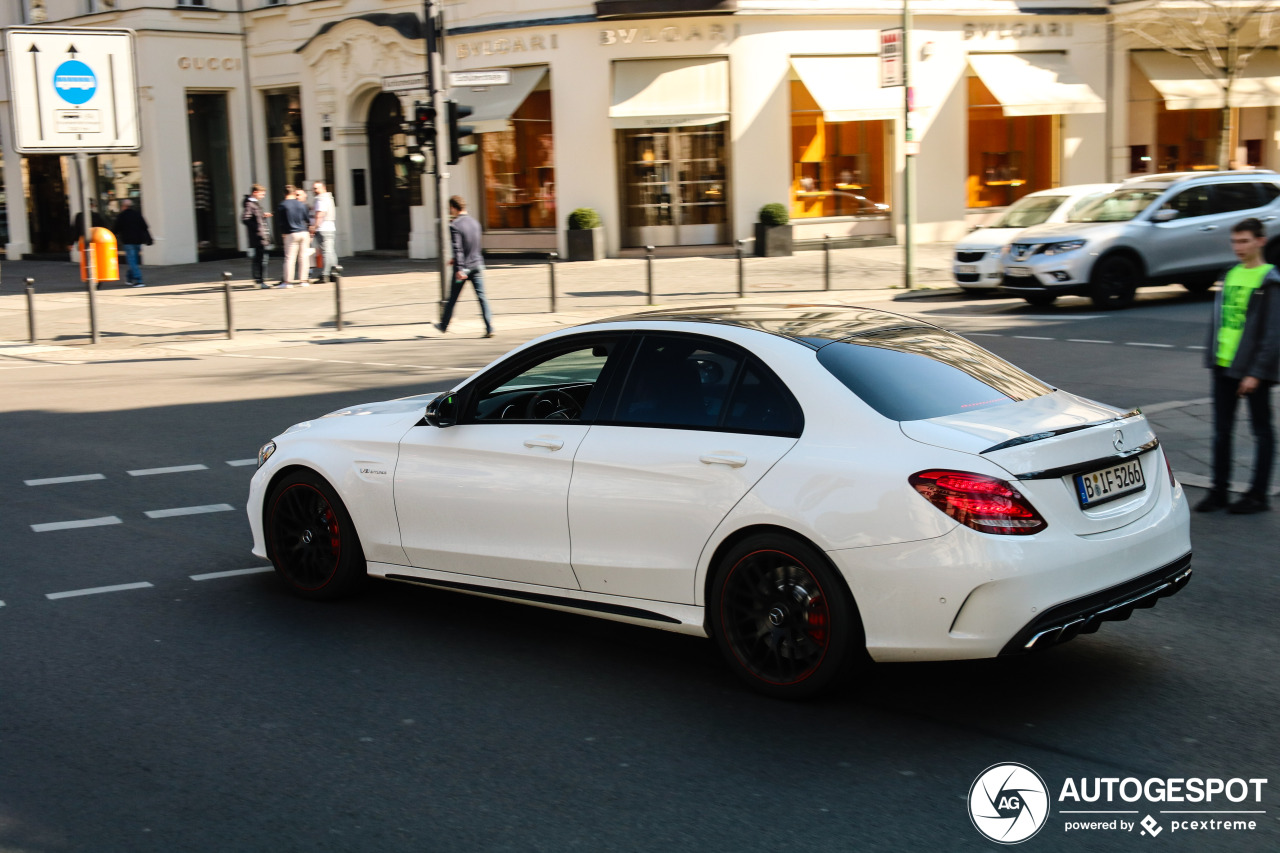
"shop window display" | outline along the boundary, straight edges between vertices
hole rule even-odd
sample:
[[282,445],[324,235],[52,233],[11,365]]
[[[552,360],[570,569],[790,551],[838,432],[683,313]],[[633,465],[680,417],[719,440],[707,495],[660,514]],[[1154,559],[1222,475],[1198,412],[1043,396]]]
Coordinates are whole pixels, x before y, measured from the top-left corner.
[[791,123],[793,172],[791,218],[807,218],[841,216],[886,216],[889,211],[886,153],[890,122],[880,120],[844,122],[827,122],[819,106],[801,81],[791,81]]
[[1030,193],[1056,186],[1055,174],[1058,155],[1055,127],[1060,117],[1053,115],[1027,116],[1005,116],[1002,107],[980,78],[971,75],[968,79],[968,151],[967,206],[971,208],[1005,206]]
[[1156,147],[1156,172],[1210,171],[1219,169],[1219,150],[1221,127],[1221,111],[1216,109],[1186,110],[1169,110],[1161,103],[1157,106],[1156,119],[1157,142]]
[[556,227],[556,210],[553,131],[550,90],[533,91],[511,117],[509,130],[479,134],[485,186],[484,225],[489,229],[552,229]]

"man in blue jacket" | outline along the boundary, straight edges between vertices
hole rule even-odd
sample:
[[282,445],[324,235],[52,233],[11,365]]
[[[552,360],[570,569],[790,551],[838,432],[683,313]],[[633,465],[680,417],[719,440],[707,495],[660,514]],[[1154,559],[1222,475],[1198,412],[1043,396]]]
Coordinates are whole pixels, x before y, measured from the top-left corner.
[[[1195,506],[1198,512],[1210,512],[1226,507],[1230,513],[1249,514],[1268,510],[1270,475],[1276,449],[1270,399],[1271,389],[1280,378],[1280,272],[1262,260],[1267,238],[1261,221],[1249,217],[1232,227],[1231,246],[1240,263],[1227,272],[1216,300],[1206,351],[1205,365],[1212,370],[1214,422],[1212,491]],[[1233,434],[1239,399],[1246,398],[1256,449],[1252,486],[1244,496],[1228,506]]]
[[454,271],[450,293],[440,321],[435,327],[442,333],[446,332],[457,301],[466,283],[470,279],[480,304],[487,338],[493,337],[492,315],[483,287],[484,266],[482,252],[482,233],[480,224],[467,213],[465,199],[457,195],[450,197],[449,204],[452,221],[450,226]]

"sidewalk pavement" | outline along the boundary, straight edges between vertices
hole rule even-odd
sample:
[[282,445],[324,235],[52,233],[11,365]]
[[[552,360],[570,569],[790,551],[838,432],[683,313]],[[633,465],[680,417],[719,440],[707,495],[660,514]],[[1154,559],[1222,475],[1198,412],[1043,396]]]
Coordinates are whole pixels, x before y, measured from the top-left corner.
[[[70,363],[213,353],[296,344],[425,340],[441,336],[432,325],[439,317],[439,276],[435,264],[403,258],[343,258],[342,295],[344,330],[335,329],[335,285],[260,290],[249,279],[248,259],[143,269],[149,286],[136,289],[108,283],[96,293],[99,345],[90,344],[87,296],[74,264],[18,260],[0,265],[0,370],[34,362]],[[548,329],[648,308],[646,260],[627,258],[555,265],[556,313],[550,313],[550,276],[547,262],[495,259],[486,270],[485,283],[500,336],[517,331],[520,339]],[[747,258],[744,264],[746,295],[751,302],[798,302],[832,304],[878,304],[902,298],[903,247],[883,246],[831,250],[829,291],[824,291],[824,252],[801,252],[789,258]],[[1212,407],[1208,398],[1185,401],[1148,401],[1147,414],[1166,448],[1178,478],[1187,485],[1208,487],[1211,467]],[[660,305],[737,301],[737,261],[733,256],[662,257],[653,261],[654,302]],[[922,295],[951,293],[949,243],[917,246],[916,284]],[[483,330],[474,296],[468,287],[461,299],[448,335],[479,337]],[[1252,469],[1252,438],[1242,417],[1234,446],[1237,477]],[[28,306],[22,280],[36,278],[37,345],[28,343]],[[228,339],[221,272],[231,271],[235,337]],[[1232,490],[1243,492],[1248,484],[1236,483]]]

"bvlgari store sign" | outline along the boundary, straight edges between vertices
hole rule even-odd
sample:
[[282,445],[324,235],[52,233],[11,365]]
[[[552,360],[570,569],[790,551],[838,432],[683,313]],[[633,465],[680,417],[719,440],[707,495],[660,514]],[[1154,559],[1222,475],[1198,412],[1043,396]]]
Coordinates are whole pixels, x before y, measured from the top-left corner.
[[669,42],[722,42],[726,40],[725,28],[719,24],[711,24],[704,27],[696,24],[682,27],[676,26],[650,27],[651,26],[609,29],[601,30],[599,44],[603,46],[625,44]]
[[978,22],[980,23],[968,22],[963,25],[963,37],[965,41],[974,40],[993,39],[998,40],[1043,37],[1071,37],[1073,33],[1072,22],[1049,22]]

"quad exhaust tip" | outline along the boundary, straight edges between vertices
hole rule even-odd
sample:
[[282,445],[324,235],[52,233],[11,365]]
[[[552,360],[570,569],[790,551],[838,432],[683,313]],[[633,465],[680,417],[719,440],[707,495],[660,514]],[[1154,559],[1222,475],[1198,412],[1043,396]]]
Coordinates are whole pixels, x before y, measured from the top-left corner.
[[1077,616],[1061,624],[1048,627],[1034,634],[1025,644],[1022,650],[1028,652],[1042,649],[1074,639],[1078,635],[1096,632],[1103,622],[1127,620],[1137,608],[1152,608],[1159,599],[1175,594],[1188,584],[1193,570],[1189,567],[1172,579],[1132,597],[1084,616]]

